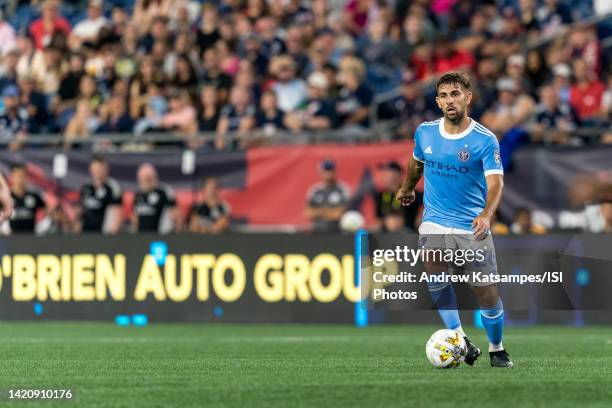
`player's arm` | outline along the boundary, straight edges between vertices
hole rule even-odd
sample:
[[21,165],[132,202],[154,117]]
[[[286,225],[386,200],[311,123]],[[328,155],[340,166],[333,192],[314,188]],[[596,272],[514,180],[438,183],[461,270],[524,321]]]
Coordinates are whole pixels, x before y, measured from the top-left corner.
[[109,225],[108,234],[117,234],[120,230],[123,223],[123,210],[121,205],[110,205],[108,211],[107,215],[109,218]]
[[403,206],[408,206],[413,203],[416,197],[414,190],[417,184],[423,175],[424,167],[424,163],[418,160],[414,157],[411,157],[407,167],[407,173],[401,186],[396,195],[396,199],[400,201]]
[[0,222],[3,222],[7,220],[11,217],[13,210],[13,201],[11,196],[10,189],[7,183],[2,174],[0,174],[0,203],[1,207],[0,212]]
[[498,206],[501,199],[503,187],[503,175],[499,174],[491,174],[486,176],[487,192],[486,203],[485,207],[481,213],[474,219],[472,224],[475,239],[480,240],[484,239],[487,235],[490,228],[490,221]]

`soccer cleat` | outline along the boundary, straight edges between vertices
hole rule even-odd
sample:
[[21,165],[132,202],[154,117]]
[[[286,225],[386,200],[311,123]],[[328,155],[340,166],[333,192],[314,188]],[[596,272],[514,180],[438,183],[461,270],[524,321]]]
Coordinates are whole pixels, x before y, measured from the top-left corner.
[[477,358],[482,354],[480,349],[473,344],[467,337],[463,337],[466,343],[466,350],[467,348],[465,359],[465,363],[469,365],[473,365]]
[[491,365],[492,367],[507,368],[513,368],[513,363],[510,359],[508,353],[504,350],[493,352],[489,352],[490,356]]

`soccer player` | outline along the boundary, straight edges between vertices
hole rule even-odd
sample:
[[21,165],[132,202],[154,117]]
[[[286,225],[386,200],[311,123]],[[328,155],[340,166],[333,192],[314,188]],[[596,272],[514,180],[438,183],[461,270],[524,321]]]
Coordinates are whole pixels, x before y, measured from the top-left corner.
[[149,163],[143,163],[138,169],[137,173],[138,191],[135,196],[134,201],[132,219],[132,224],[133,230],[139,232],[166,233],[172,230],[176,231],[180,231],[181,227],[181,220],[180,213],[176,205],[174,193],[170,187],[163,183],[159,182],[157,171],[153,165]]
[[28,186],[27,180],[26,167],[22,164],[16,164],[11,167],[10,177],[11,179],[11,194],[13,201],[14,213],[10,220],[11,233],[15,234],[20,233],[35,233],[37,211],[46,209],[46,205],[42,197],[39,193]]
[[[416,130],[413,157],[409,162],[407,174],[395,197],[405,205],[410,205],[415,199],[414,189],[423,174],[425,179],[424,202],[425,209],[419,232],[419,245],[429,249],[441,248],[482,250],[484,261],[463,264],[465,272],[497,273],[494,248],[490,230],[491,219],[500,201],[503,185],[503,170],[496,135],[466,115],[472,98],[469,77],[462,73],[450,72],[441,76],[436,85],[437,92],[436,101],[443,114],[442,118],[435,121],[422,123]],[[470,282],[480,307],[482,319],[489,341],[490,362],[493,367],[513,367],[512,362],[502,343],[503,320],[504,314],[502,302],[496,285],[472,280]],[[465,338],[467,346],[466,364],[472,365],[481,354],[480,350],[469,340],[461,326],[454,289],[450,282],[428,283],[431,297],[446,327],[456,331]],[[449,265],[433,260],[425,263],[425,269],[431,275],[443,275],[449,272]]]
[[98,156],[94,156],[89,166],[89,170],[91,181],[82,186],[80,194],[80,205],[78,209],[80,216],[80,221],[76,227],[77,231],[90,233],[97,232],[102,232],[111,234],[115,234],[119,232],[123,223],[122,194],[121,188],[118,182],[109,176],[109,166],[105,158]]

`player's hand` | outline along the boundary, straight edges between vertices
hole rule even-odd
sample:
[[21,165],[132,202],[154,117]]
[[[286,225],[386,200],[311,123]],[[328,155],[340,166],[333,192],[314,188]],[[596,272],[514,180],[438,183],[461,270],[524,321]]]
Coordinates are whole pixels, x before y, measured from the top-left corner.
[[486,238],[489,232],[490,228],[490,217],[483,213],[482,213],[475,217],[472,223],[473,233],[474,238],[478,241],[482,240]]
[[400,202],[402,206],[408,206],[412,204],[415,200],[416,196],[414,190],[412,190],[408,191],[401,188],[400,188],[396,194],[396,199]]
[[12,198],[8,195],[4,196],[4,194],[0,199],[0,204],[2,207],[0,211],[0,223],[4,222],[10,218],[13,212],[13,202]]

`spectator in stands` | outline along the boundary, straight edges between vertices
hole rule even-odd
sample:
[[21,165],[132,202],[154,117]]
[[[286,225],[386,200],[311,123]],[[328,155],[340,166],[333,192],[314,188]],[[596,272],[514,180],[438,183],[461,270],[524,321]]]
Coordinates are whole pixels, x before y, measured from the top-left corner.
[[[302,35],[302,27],[295,25],[293,25],[288,28],[284,41],[286,45],[288,55],[296,62],[296,71],[298,75],[303,76],[306,67],[309,61],[306,49],[305,39]],[[321,1],[317,2],[321,4]]]
[[573,131],[579,126],[579,120],[575,111],[569,103],[560,101],[552,85],[545,85],[540,90],[540,103],[536,108],[536,122],[532,128],[532,140],[537,141],[551,141],[557,143],[566,143],[571,136]]
[[506,75],[513,80],[517,84],[520,91],[525,93],[532,94],[535,88],[538,84],[532,84],[529,80],[529,78],[526,74],[526,64],[525,57],[521,54],[517,53],[510,56],[506,59]]
[[306,218],[313,223],[313,230],[316,232],[335,232],[339,231],[339,227],[338,223],[344,212],[349,199],[349,190],[344,184],[337,179],[335,162],[331,160],[325,160],[320,165],[319,172],[320,170],[321,181],[311,187],[308,193],[305,214]]
[[392,69],[397,65],[399,59],[396,56],[396,44],[394,40],[389,37],[388,32],[389,28],[386,21],[380,17],[368,24],[367,29],[367,33],[358,40],[357,45],[357,53],[364,62],[369,71],[375,72],[378,75],[393,75]]
[[570,90],[571,68],[567,64],[563,63],[559,63],[553,66],[552,70],[554,78],[553,79],[553,86],[561,102],[570,102]]
[[521,126],[532,114],[534,106],[534,102],[532,98],[520,90],[513,78],[506,77],[499,80],[497,83],[498,99],[490,110],[486,112],[482,119],[484,125],[500,136],[504,135],[513,128]]
[[27,126],[29,134],[45,132],[49,124],[49,115],[47,103],[47,98],[37,90],[36,85],[31,77],[27,75],[20,77],[18,82],[20,91],[20,108],[26,112],[27,120]]
[[13,215],[10,219],[10,229],[13,234],[26,233],[34,234],[38,212],[46,210],[46,205],[41,195],[35,190],[30,187],[27,182],[27,177],[25,165],[20,164],[16,164],[11,167],[10,176],[10,184],[11,196],[13,200]]
[[598,80],[594,72],[589,67],[585,61],[581,59],[576,59],[573,64],[575,82],[570,89],[570,103],[577,113],[583,124],[593,124],[600,112],[602,97],[605,90],[604,84]]
[[399,58],[408,61],[410,61],[416,48],[432,40],[435,35],[435,29],[432,23],[426,17],[420,9],[416,9],[405,17],[402,25],[399,30],[398,36],[399,38],[397,52]]
[[547,82],[550,78],[550,73],[541,52],[537,50],[532,50],[527,53],[525,73],[528,80],[531,86],[532,96],[536,96],[534,92],[538,86]]
[[78,100],[75,113],[74,114],[68,123],[64,131],[64,141],[65,147],[69,148],[74,144],[87,139],[95,132],[99,125],[99,121],[95,111],[87,99],[83,98]]
[[18,71],[18,65],[20,54],[18,50],[13,50],[2,56],[0,60],[0,92],[6,87],[10,85],[17,85]]
[[261,98],[260,105],[255,115],[255,128],[263,131],[264,136],[272,136],[280,130],[286,129],[284,122],[285,120],[285,113],[276,106],[278,104],[276,95],[273,91],[269,90],[264,92]]
[[57,35],[61,35],[65,38],[67,38],[71,29],[69,22],[59,14],[59,2],[56,0],[43,0],[41,12],[41,17],[33,22],[28,30],[34,41],[34,43],[37,49],[42,50],[50,44],[53,37]]
[[2,115],[0,115],[0,138],[6,141],[9,141],[11,150],[15,150],[21,147],[27,138],[27,118],[19,108],[19,91],[17,87],[13,85],[5,87],[2,94],[4,107]]
[[338,79],[341,85],[336,105],[336,109],[341,126],[346,127],[353,127],[366,128],[369,124],[369,107],[373,100],[373,93],[365,81],[365,67],[360,59],[350,58],[343,61],[340,66],[340,70],[338,74]]
[[285,117],[285,126],[293,131],[308,130],[328,130],[334,128],[337,123],[337,115],[334,102],[327,98],[328,81],[326,76],[321,72],[313,72],[308,79],[308,98],[299,109],[289,113]]
[[97,133],[111,133],[132,132],[134,124],[134,122],[128,113],[125,99],[119,95],[113,95],[106,104],[103,105],[100,112],[99,120],[100,124],[97,129]]
[[427,97],[421,88],[413,73],[408,71],[403,74],[400,88],[401,96],[381,105],[379,111],[379,117],[387,119],[395,118],[399,120],[400,124],[398,128],[397,134],[400,139],[404,138],[408,135],[412,135],[416,129],[422,122],[434,120],[437,115],[429,102]]
[[53,42],[42,50],[35,51],[32,59],[25,70],[19,73],[22,75],[30,74],[34,79],[38,85],[41,92],[48,95],[53,95],[58,92],[60,83],[66,70],[66,65],[63,59],[64,48]]
[[97,44],[99,39],[99,35],[102,28],[109,26],[110,22],[103,14],[102,5],[103,7],[103,0],[88,0],[87,17],[75,25],[71,33],[71,39],[72,47],[78,49],[85,42],[93,44]]
[[2,10],[0,10],[0,56],[4,57],[5,56],[16,47],[16,36],[15,31],[11,24],[5,20],[5,16]]
[[74,110],[79,92],[81,80],[85,74],[84,68],[85,64],[84,56],[79,53],[72,53],[69,57],[68,71],[63,76],[60,82],[57,95],[53,99],[52,105],[54,106],[55,113],[60,117],[63,115],[69,115],[70,110]]
[[197,233],[205,233],[216,234],[225,232],[228,228],[230,224],[231,213],[231,209],[228,203],[222,200],[219,195],[219,184],[218,179],[210,177],[204,180],[202,187],[203,201],[199,204],[194,204],[191,211],[189,227],[190,232]]
[[81,188],[80,195],[80,204],[78,210],[79,221],[76,226],[76,232],[102,232],[110,234],[115,234],[120,231],[123,222],[122,201],[122,192],[119,183],[115,180],[109,177],[109,167],[106,159],[100,156],[95,156],[90,163],[89,170],[91,181],[87,183]]
[[382,183],[381,188],[373,192],[373,196],[378,224],[377,228],[385,228],[386,216],[392,213],[396,217],[399,213],[404,223],[403,228],[412,231],[416,231],[418,227],[417,223],[418,215],[421,209],[423,202],[423,196],[421,192],[416,192],[415,200],[413,204],[409,206],[402,206],[400,202],[394,198],[402,183],[403,171],[402,167],[397,161],[390,161],[380,166]]
[[182,227],[182,221],[180,215],[172,189],[167,185],[159,182],[157,172],[154,166],[149,163],[143,163],[138,169],[137,176],[138,190],[134,199],[134,203],[132,213],[132,230],[138,232],[167,233],[173,231],[180,231]]
[[295,110],[307,97],[307,88],[305,82],[301,79],[296,77],[296,70],[295,63],[289,55],[281,55],[272,59],[269,68],[270,72],[276,79],[272,87],[277,96],[279,109],[288,112]]
[[203,87],[200,93],[200,101],[201,109],[198,116],[198,130],[201,132],[215,132],[217,128],[220,115],[220,105],[219,92],[215,86],[208,85]]
[[185,54],[179,54],[176,59],[176,65],[173,79],[170,84],[175,87],[181,88],[191,92],[195,91],[197,84],[197,79],[195,70],[189,57]]
[[522,207],[515,210],[513,222],[510,229],[513,234],[546,234],[546,229],[542,226],[532,223],[532,215],[530,210]]
[[156,87],[157,91],[163,83],[163,75],[159,67],[156,67],[152,58],[145,56],[140,61],[138,72],[135,76],[130,86],[130,114],[134,120],[142,117],[145,112],[147,104],[150,103],[149,99],[151,96],[150,87]]
[[196,43],[202,53],[208,49],[213,47],[216,42],[221,39],[219,32],[219,15],[216,7],[211,3],[203,3],[202,8],[201,19],[200,24],[196,33]]
[[197,131],[197,114],[188,91],[176,89],[170,92],[169,99],[169,110],[166,114],[162,116],[158,126],[162,129],[169,130],[187,136],[193,136]]
[[[231,92],[229,104],[224,107],[220,113],[220,117],[217,129],[217,136],[215,144],[218,149],[224,149],[227,143],[227,133],[235,133],[240,137],[247,135],[253,128],[255,124],[255,107],[252,103],[252,98],[249,90],[239,87],[234,87]],[[237,146],[237,138],[232,145]]]
[[202,81],[204,85],[211,86],[215,86],[218,90],[221,103],[226,103],[230,88],[232,87],[232,78],[227,74],[222,71],[220,62],[219,51],[214,47],[210,47],[205,50],[203,54],[203,66],[204,72],[202,76]]

